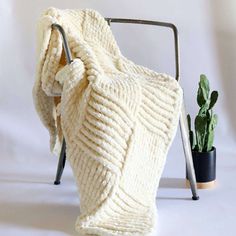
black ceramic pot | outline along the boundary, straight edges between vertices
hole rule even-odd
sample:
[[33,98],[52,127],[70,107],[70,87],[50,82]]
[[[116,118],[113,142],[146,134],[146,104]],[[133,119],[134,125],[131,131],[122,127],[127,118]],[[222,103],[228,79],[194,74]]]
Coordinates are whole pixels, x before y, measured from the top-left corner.
[[[202,152],[192,151],[193,161],[195,171],[196,179],[199,188],[204,188],[213,187],[211,186],[215,183],[216,175],[216,149],[214,146],[211,151],[207,152]],[[187,173],[186,175],[187,179],[188,179]]]

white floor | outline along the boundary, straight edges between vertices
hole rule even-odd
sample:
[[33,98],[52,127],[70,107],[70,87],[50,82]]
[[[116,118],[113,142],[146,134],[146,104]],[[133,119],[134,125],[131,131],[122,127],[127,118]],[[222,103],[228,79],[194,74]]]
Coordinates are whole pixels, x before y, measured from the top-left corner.
[[[70,235],[77,235],[74,229],[74,225],[78,212],[78,208],[79,202],[75,184],[69,164],[67,163],[63,177],[62,184],[58,186],[53,185],[57,162],[57,159],[46,152],[37,151],[37,153],[27,145],[25,147],[21,145],[12,149],[12,151],[1,149],[0,181],[0,235],[5,236],[27,235],[42,236],[51,235],[55,236]],[[203,190],[199,191],[200,201],[192,201],[190,190],[185,188],[185,174],[184,159],[181,147],[177,153],[176,148],[170,151],[166,166],[157,196],[158,214],[159,214],[157,235],[162,236],[169,236],[173,235],[182,236],[219,236],[223,235],[228,236],[236,236],[236,187],[235,183],[236,179],[236,160],[234,154],[220,151],[217,154],[217,180],[218,184],[216,188],[212,190]],[[180,145],[180,141],[175,141],[173,145]]]

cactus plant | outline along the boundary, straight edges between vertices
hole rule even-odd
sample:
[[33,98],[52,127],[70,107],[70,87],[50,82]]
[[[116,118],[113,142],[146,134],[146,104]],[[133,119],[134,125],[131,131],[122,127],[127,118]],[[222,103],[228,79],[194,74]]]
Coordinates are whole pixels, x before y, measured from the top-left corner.
[[218,91],[212,91],[210,95],[210,89],[209,82],[206,76],[202,74],[200,77],[199,86],[197,94],[197,102],[199,107],[199,111],[195,119],[194,123],[195,133],[191,130],[191,118],[188,113],[187,117],[189,132],[189,136],[192,150],[200,152],[207,152],[212,150],[214,138],[214,130],[217,124],[218,119],[216,114],[213,114],[213,108],[217,101],[218,97]]

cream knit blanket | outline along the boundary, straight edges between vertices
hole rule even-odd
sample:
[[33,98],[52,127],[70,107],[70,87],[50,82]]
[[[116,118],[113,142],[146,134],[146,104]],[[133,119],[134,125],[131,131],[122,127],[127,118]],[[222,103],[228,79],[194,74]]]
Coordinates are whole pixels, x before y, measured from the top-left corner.
[[[107,23],[103,17],[94,10],[61,10],[53,8],[49,8],[40,19],[38,27],[38,58],[37,77],[33,91],[34,102],[38,113],[43,123],[49,131],[50,137],[51,150],[56,151],[56,145],[61,143],[63,133],[67,146],[66,153],[76,179],[80,196],[80,213],[76,222],[76,229],[80,234],[107,235],[148,235],[153,231],[156,213],[155,200],[156,192],[170,145],[176,132],[182,100],[182,89],[175,79],[164,73],[157,73],[142,66],[136,65],[122,55]],[[71,65],[65,65],[64,55],[61,38],[57,30],[51,30],[52,23],[58,23],[64,28],[69,42],[69,46],[75,59]],[[61,97],[56,98],[50,97],[54,92],[61,93]]]

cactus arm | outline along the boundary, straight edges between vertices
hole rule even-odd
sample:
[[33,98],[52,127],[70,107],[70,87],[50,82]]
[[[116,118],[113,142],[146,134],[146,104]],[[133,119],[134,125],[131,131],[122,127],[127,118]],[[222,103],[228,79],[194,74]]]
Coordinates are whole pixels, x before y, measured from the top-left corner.
[[198,104],[200,107],[206,103],[207,101],[208,100],[210,87],[209,86],[209,82],[206,76],[202,74],[201,76],[200,74],[199,89],[198,87],[197,100]]
[[217,91],[213,91],[211,94],[210,99],[209,109],[212,109],[216,102],[217,102],[218,98],[218,92]]
[[203,116],[201,115],[206,115],[208,110],[209,110],[209,100],[208,100],[204,103],[206,104],[204,104],[200,107],[198,115]]
[[194,150],[195,146],[195,139],[193,131],[191,129],[191,118],[189,114],[187,116],[187,120],[189,132],[189,138],[191,146],[191,149]]
[[214,130],[217,124],[218,118],[216,114],[215,114],[213,115],[212,115],[209,125],[208,130],[208,134],[207,147],[207,151],[211,151],[212,149],[213,144],[214,140]]
[[205,101],[208,99],[209,95],[210,88],[208,79],[207,79],[206,75],[202,74],[200,76],[200,86],[202,90],[204,99],[205,99]]
[[200,84],[197,92],[197,102],[200,108],[205,102],[205,100],[203,95],[202,88],[201,89]]
[[191,118],[190,114],[187,114],[187,117],[188,129],[191,130]]
[[214,131],[209,131],[208,134],[207,142],[207,146],[206,151],[208,152],[212,150],[212,148],[214,140]]
[[206,140],[207,126],[207,118],[208,117],[204,116],[197,115],[195,121],[195,130],[196,136],[197,150],[200,152],[202,152],[204,148],[205,138]]

